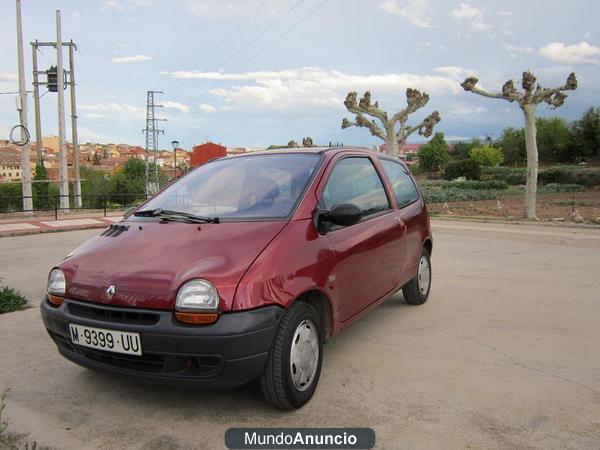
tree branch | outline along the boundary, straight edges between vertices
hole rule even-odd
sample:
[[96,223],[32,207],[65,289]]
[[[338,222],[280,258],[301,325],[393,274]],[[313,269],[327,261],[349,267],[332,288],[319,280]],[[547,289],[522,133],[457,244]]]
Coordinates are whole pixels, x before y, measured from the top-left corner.
[[408,115],[423,107],[428,103],[429,99],[429,95],[426,93],[422,93],[415,89],[408,88],[406,92],[407,102],[408,106],[394,115],[391,120],[392,127],[398,122],[403,126],[408,118]]
[[361,127],[365,127],[369,129],[372,135],[378,137],[384,141],[386,141],[385,133],[381,129],[374,120],[370,120],[362,115],[364,114],[358,113],[354,123],[346,118],[343,119],[341,128],[344,129],[353,126]]
[[479,80],[474,77],[470,77],[464,80],[461,85],[465,91],[470,91],[476,94],[486,97],[498,99],[504,99],[512,102],[516,100],[520,100],[521,96],[514,87],[514,82],[511,80],[507,81],[503,86],[502,92],[496,93],[484,90],[476,86]]
[[438,111],[435,111],[432,113],[419,124],[412,127],[405,128],[400,130],[398,134],[402,133],[404,140],[413,133],[418,130],[418,134],[426,137],[430,137],[433,131],[434,126],[438,123],[441,119],[440,115]]

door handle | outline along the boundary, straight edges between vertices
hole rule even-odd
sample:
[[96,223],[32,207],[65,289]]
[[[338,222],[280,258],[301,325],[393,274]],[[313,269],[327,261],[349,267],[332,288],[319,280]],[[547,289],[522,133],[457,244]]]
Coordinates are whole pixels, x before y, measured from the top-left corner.
[[400,217],[396,216],[395,215],[395,219],[398,224],[402,226],[404,226],[404,222],[403,221]]

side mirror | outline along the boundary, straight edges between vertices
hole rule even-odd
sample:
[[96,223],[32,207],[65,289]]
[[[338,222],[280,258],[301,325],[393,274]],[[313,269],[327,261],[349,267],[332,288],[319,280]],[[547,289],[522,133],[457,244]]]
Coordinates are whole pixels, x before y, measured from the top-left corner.
[[328,222],[332,224],[343,226],[349,226],[359,222],[362,216],[362,213],[359,207],[350,203],[335,204],[331,210],[327,210],[318,208],[315,211],[314,220],[315,226],[320,234],[326,234],[328,228],[324,222]]

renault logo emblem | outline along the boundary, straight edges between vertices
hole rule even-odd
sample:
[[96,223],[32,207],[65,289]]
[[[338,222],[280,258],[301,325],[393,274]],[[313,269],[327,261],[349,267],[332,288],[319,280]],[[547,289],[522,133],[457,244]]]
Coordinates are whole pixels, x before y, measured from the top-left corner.
[[106,292],[108,300],[111,300],[114,296],[116,292],[116,290],[115,286],[111,284],[107,289]]

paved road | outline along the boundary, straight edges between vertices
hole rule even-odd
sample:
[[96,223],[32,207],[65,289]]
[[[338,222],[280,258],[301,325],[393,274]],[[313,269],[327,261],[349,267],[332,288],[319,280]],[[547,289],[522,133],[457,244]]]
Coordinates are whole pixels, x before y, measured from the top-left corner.
[[[222,392],[198,392],[150,386],[94,373],[61,359],[43,329],[37,308],[0,316],[0,389],[11,387],[6,411],[13,431],[26,432],[43,444],[60,448],[222,448],[224,430],[231,426],[369,426],[376,430],[378,448],[600,448],[600,231],[440,221],[434,223],[434,279],[431,300],[420,308],[405,305],[400,294],[378,308],[326,346],[321,382],[313,400],[300,411],[281,413],[266,406],[253,386]],[[0,239],[0,277],[37,301],[43,292],[47,269],[94,231],[85,231]]]

